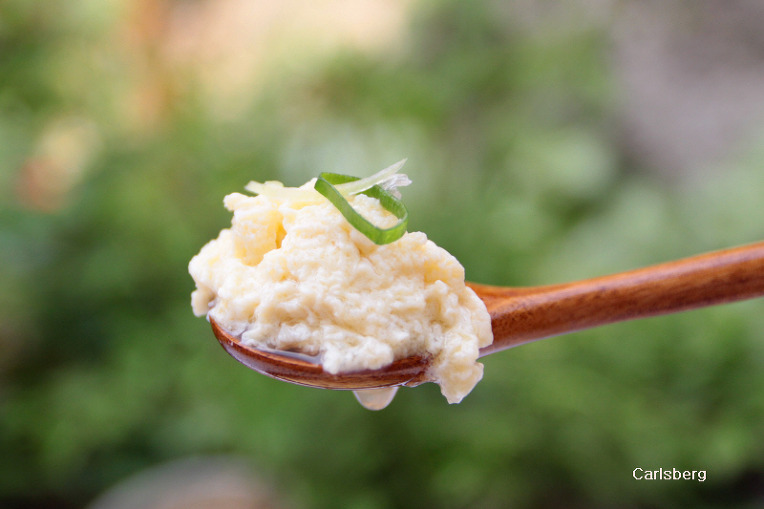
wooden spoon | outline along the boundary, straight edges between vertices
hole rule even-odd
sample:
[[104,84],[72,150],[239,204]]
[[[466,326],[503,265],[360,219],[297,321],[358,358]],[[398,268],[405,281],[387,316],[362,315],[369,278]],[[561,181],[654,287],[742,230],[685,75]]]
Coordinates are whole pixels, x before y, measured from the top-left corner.
[[[481,357],[531,341],[617,322],[660,315],[757,297],[764,295],[764,242],[705,254],[636,270],[564,284],[533,287],[509,288],[467,283],[485,303],[491,317],[494,342],[480,351]],[[286,352],[263,351],[244,345],[210,319],[214,334],[227,352],[243,364],[261,373],[287,382],[319,388],[357,390],[407,385],[414,386],[428,381],[426,371],[429,360],[426,356],[414,356],[398,360],[381,369],[332,374],[325,372],[320,365],[303,356]]]

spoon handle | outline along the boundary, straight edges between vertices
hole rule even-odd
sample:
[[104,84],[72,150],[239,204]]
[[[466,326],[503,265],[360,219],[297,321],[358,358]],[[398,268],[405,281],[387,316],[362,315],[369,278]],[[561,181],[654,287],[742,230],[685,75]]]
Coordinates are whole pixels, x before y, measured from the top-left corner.
[[491,315],[494,338],[493,344],[480,350],[483,356],[534,340],[617,322],[660,315],[757,297],[764,295],[764,241],[754,244],[705,254],[631,271],[564,284],[522,288],[506,288],[478,285],[471,285],[484,301]]

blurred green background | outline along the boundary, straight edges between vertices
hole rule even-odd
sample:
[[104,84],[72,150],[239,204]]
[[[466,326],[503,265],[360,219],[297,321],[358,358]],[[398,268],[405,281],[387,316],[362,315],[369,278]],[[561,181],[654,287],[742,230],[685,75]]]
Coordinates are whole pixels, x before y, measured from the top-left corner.
[[[589,277],[764,239],[764,56],[760,2],[579,0],[574,2],[393,0],[333,1],[174,0],[3,1],[0,5],[0,506],[4,508],[259,507],[375,509],[393,507],[547,508],[764,507],[764,302],[759,300],[598,329],[520,347],[485,360],[485,378],[461,405],[448,406],[435,385],[403,390],[384,412],[368,412],[348,393],[305,389],[258,376],[225,355],[204,321],[191,314],[188,260],[230,220],[221,198],[252,180],[277,179],[296,186],[323,170],[366,176],[404,157],[413,184],[404,190],[413,230],[421,230],[465,264],[468,280],[505,285],[533,285]],[[707,470],[707,481],[635,481],[634,468]]]

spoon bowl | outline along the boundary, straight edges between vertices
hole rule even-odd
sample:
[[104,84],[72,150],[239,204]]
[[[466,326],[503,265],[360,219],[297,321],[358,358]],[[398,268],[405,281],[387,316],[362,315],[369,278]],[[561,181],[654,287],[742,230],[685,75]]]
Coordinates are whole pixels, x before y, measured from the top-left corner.
[[[764,296],[764,242],[705,254],[631,271],[564,284],[519,288],[501,287],[467,283],[485,304],[491,318],[494,342],[480,351],[481,357],[532,341],[618,322],[655,316]],[[210,318],[213,333],[226,351],[245,366],[273,378],[301,385],[326,389],[361,390],[400,386],[415,386],[428,381],[427,372],[429,357],[413,356],[397,360],[384,368],[334,374],[326,372],[320,364],[300,355],[289,352],[267,351],[247,346],[223,329],[214,319]]]
[[300,385],[318,388],[341,390],[358,390],[391,387],[403,385],[414,386],[426,381],[425,376],[429,358],[421,356],[413,356],[400,359],[380,369],[372,369],[334,374],[325,371],[320,363],[312,362],[302,355],[289,352],[269,351],[248,346],[241,343],[238,338],[225,331],[214,319],[210,318],[210,322],[214,334],[223,348],[238,361],[253,370],[276,379]]

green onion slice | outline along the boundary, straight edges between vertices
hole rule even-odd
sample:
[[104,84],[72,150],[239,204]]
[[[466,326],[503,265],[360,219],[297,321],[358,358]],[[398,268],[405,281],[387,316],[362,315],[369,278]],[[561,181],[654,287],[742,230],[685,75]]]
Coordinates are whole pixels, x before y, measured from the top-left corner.
[[351,225],[376,244],[383,245],[396,241],[405,234],[408,221],[408,211],[403,203],[377,184],[361,192],[379,200],[380,204],[399,219],[398,223],[387,229],[377,227],[357,212],[335,186],[344,183],[358,181],[357,177],[325,172],[319,175],[314,186],[315,190],[327,198],[342,214]]

